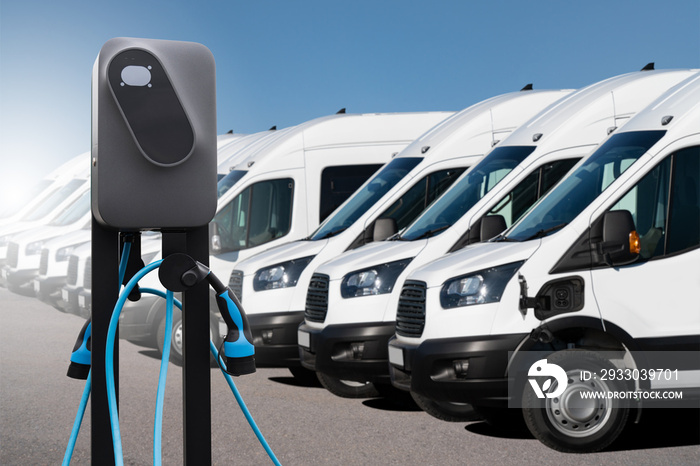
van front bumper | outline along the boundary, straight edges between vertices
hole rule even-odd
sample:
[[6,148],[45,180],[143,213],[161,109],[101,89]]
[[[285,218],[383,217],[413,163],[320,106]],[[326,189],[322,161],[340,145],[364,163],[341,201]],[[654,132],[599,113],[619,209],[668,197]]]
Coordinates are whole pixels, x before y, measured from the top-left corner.
[[300,363],[297,342],[297,330],[304,318],[304,311],[252,314],[246,314],[251,329],[255,351],[255,361],[257,367],[299,367]]
[[[374,322],[358,324],[331,325],[321,329],[315,329],[303,323],[299,328],[299,353],[302,365],[306,368],[345,380],[351,380],[360,382],[389,383],[388,358],[387,345],[390,337],[394,335],[395,329],[395,322]],[[308,335],[308,341],[303,344],[301,336]]]
[[515,351],[524,339],[528,338],[530,334],[508,334],[500,335],[427,340],[417,345],[402,344],[394,338],[389,343],[390,374],[392,384],[398,388],[411,391],[437,401],[445,401],[487,406],[508,406],[508,383],[507,370],[509,359],[509,352]]

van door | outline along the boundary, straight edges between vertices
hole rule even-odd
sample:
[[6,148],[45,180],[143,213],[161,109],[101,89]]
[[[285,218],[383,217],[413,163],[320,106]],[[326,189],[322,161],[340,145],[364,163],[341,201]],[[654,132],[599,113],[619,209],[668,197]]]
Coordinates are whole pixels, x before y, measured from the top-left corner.
[[[608,210],[628,210],[632,215],[641,245],[639,258],[631,264],[622,266],[609,266],[600,259],[594,259],[591,274],[594,295],[604,319],[617,325],[636,339],[642,350],[681,350],[696,349],[700,340],[700,209],[700,145],[677,151],[662,160]],[[592,241],[595,241],[596,223],[601,221],[602,215],[591,225]]]

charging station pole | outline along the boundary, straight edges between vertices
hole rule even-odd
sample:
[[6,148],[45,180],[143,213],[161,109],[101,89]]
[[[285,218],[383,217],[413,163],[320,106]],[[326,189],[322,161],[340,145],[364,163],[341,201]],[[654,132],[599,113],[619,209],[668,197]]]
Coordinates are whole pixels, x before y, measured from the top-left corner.
[[[211,393],[209,341],[210,337],[209,310],[209,292],[207,283],[203,282],[183,293],[182,325],[186,330],[183,337],[183,449],[185,464],[211,464]],[[182,233],[163,233],[163,257],[180,252],[184,252],[194,259],[207,266],[209,265],[208,237],[208,227],[205,226]]]
[[[120,240],[118,231],[106,229],[93,218],[92,223],[92,263],[99,265],[92,275],[92,356],[91,369],[92,373],[91,406],[91,446],[92,464],[114,465],[114,453],[112,440],[109,409],[107,397],[105,357],[106,357],[106,342],[111,313],[118,299],[119,263]],[[118,339],[115,344],[114,360],[116,388],[118,398],[118,353]]]
[[[162,231],[163,258],[182,252],[208,267],[208,225],[216,211],[216,116],[215,69],[213,57],[207,48],[196,43],[130,38],[115,38],[104,44],[93,68],[92,93],[93,110],[92,115],[92,338],[91,362],[92,378],[92,465],[115,464],[106,381],[106,347],[109,322],[118,299],[119,263],[121,235],[149,230]],[[184,463],[193,465],[211,464],[211,373],[209,353],[210,328],[208,284],[203,282],[183,292],[183,421]],[[118,338],[114,351],[115,384],[118,388]]]

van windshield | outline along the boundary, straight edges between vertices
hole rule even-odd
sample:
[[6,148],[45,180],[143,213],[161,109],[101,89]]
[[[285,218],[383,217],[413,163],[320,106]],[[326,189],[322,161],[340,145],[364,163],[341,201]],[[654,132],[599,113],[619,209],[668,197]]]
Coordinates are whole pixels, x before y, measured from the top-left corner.
[[90,212],[91,198],[90,191],[87,191],[77,200],[65,209],[49,223],[49,225],[56,226],[64,226],[72,224],[80,219]]
[[311,240],[318,240],[330,237],[340,233],[349,227],[363,214],[369,209],[424,159],[417,157],[402,157],[393,160],[389,163],[378,173],[359,191],[354,194],[348,202],[328,218],[316,231],[311,237]]
[[664,135],[666,131],[641,131],[622,133],[614,135],[598,149],[567,177],[547,196],[528,213],[505,235],[508,240],[525,241],[546,236],[564,227],[574,219],[614,181]]
[[220,180],[218,181],[217,186],[217,198],[219,198],[224,194],[242,178],[247,172],[242,170],[234,170],[230,172]]
[[57,191],[52,194],[40,204],[37,208],[30,212],[22,218],[22,221],[32,221],[40,219],[50,213],[60,204],[64,201],[80,187],[87,182],[85,179],[73,179]]
[[496,148],[456,182],[453,187],[430,206],[415,222],[408,226],[405,232],[401,234],[401,240],[411,241],[437,235],[451,226],[482,198],[530,154],[534,151],[535,146],[512,146]]
[[[26,192],[19,196],[16,200],[23,200],[26,202],[31,202],[34,198],[38,196],[45,190],[49,188],[52,183],[50,180],[42,180],[34,185]],[[21,202],[14,202],[0,207],[0,218],[6,218],[15,214],[25,205]],[[14,197],[12,201],[15,201]]]

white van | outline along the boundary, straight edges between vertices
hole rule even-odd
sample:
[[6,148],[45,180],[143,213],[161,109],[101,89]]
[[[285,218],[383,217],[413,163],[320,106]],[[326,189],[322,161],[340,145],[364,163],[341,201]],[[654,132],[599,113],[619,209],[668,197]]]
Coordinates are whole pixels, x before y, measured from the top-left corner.
[[42,196],[41,200],[21,215],[17,221],[0,227],[0,266],[6,263],[9,243],[13,236],[19,233],[44,226],[53,220],[70,205],[73,203],[89,189],[89,153],[85,153],[67,162],[65,171],[61,168],[57,169],[62,173],[51,186],[46,196]]
[[[387,342],[394,335],[396,312],[402,283],[412,271],[436,258],[467,245],[490,239],[509,227],[565,175],[580,159],[594,150],[615,127],[619,128],[633,115],[665,91],[692,73],[688,71],[659,71],[629,73],[596,83],[573,93],[553,104],[512,133],[393,241],[379,242],[341,255],[317,268],[308,289],[305,320],[299,329],[300,356],[304,367],[315,370],[324,386],[337,395],[360,394],[357,389],[347,388],[347,381],[390,384],[388,365]],[[442,419],[455,420],[473,416],[472,408],[462,405],[442,404],[414,396],[424,410]],[[365,394],[372,394],[372,386],[364,385]]]
[[540,110],[571,91],[524,91],[494,97],[469,107],[431,129],[400,153],[322,224],[309,238],[266,251],[238,264],[232,273],[230,283],[245,307],[256,347],[256,364],[262,367],[289,367],[295,375],[302,376],[309,371],[300,370],[299,354],[297,346],[297,329],[303,318],[307,290],[315,268],[333,257],[371,242],[387,238],[406,226],[453,183],[467,168],[476,163],[496,144],[518,126]]
[[26,194],[26,202],[15,211],[8,215],[7,211],[3,209],[7,206],[2,206],[3,210],[0,213],[0,226],[10,225],[24,221],[23,218],[37,209],[39,205],[54,194],[59,189],[76,176],[85,171],[85,167],[89,165],[89,154],[85,153],[75,157],[64,163],[47,175],[32,187],[30,192]]
[[[388,345],[393,384],[432,399],[472,404],[491,423],[514,421],[521,411],[505,407],[519,405],[531,432],[546,445],[562,451],[579,452],[596,451],[610,444],[622,431],[633,407],[626,404],[619,390],[636,392],[646,407],[654,389],[699,385],[700,381],[687,380],[687,376],[700,374],[700,205],[700,74],[696,74],[658,99],[617,132],[561,182],[522,219],[496,240],[447,255],[413,272],[404,283],[397,311],[396,336]],[[673,371],[670,377],[653,377],[655,370]],[[594,400],[582,398],[593,393],[612,393]],[[682,361],[683,351],[691,353],[690,363]],[[556,379],[537,380],[539,368],[542,374]],[[615,352],[614,358],[602,356],[604,351]],[[521,378],[530,378],[530,386]]]
[[[210,269],[225,282],[236,262],[263,250],[306,236],[379,168],[429,128],[448,117],[453,112],[417,112],[411,113],[349,114],[341,113],[311,120],[296,126],[274,131],[237,155],[244,158],[228,176],[233,186],[219,198],[216,216],[211,223]],[[147,335],[162,341],[157,331],[165,315],[164,299],[145,296],[139,301],[125,305],[119,336],[126,339]],[[181,331],[179,322],[174,322],[171,357],[175,362],[181,358],[182,350],[178,344]],[[144,287],[162,288],[156,276],[152,273],[142,281]],[[212,298],[212,316],[219,315]],[[218,325],[214,325],[213,332],[219,332]]]
[[12,236],[8,244],[6,262],[0,271],[0,279],[10,291],[28,295],[34,295],[33,279],[39,268],[42,250],[45,243],[54,238],[70,234],[79,230],[89,229],[91,224],[90,203],[90,190],[84,190],[79,198],[69,205],[46,225],[18,233]]

